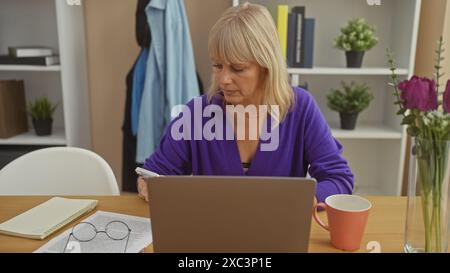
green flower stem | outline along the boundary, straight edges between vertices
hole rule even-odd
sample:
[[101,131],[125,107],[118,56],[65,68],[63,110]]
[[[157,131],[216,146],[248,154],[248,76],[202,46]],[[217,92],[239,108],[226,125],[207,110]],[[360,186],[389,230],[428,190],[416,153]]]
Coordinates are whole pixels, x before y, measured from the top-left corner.
[[441,244],[440,237],[441,239],[440,216],[440,203],[439,192],[438,194],[437,191],[433,194],[433,206],[432,221],[432,225],[434,226],[430,227],[434,230],[435,234],[435,238],[434,236],[435,242],[435,247],[433,252],[440,252],[441,250]]
[[442,249],[442,245],[441,241],[442,235],[442,225],[441,221],[442,213],[441,208],[442,210],[442,186],[444,177],[445,167],[447,162],[446,143],[439,141],[435,143],[438,146],[436,150],[437,151],[436,156],[436,163],[437,171],[436,169],[437,194],[435,206],[437,210],[437,214],[438,216],[436,220],[436,242],[440,244],[437,246],[437,250],[439,253]]
[[425,231],[425,252],[431,252],[432,246],[432,229],[429,212],[429,208],[430,208],[429,204],[430,188],[428,182],[427,184],[428,179],[426,175],[428,166],[425,164],[425,160],[419,159],[418,162],[419,168],[419,172],[421,184],[422,207],[423,215],[423,219]]
[[[388,48],[386,51],[386,52],[390,66],[392,83],[392,86],[394,90],[394,94],[397,100],[398,105],[401,111],[404,108],[402,102],[398,88],[398,77],[396,73],[395,61],[394,60],[392,54]],[[404,117],[406,117],[406,115],[404,111],[401,115]]]
[[[441,223],[440,225],[441,219],[441,215],[440,211],[441,203],[441,186],[439,156],[439,148],[441,147],[436,147],[435,162],[436,168],[435,177],[436,175],[435,183],[434,187],[435,187],[434,209],[436,214],[435,222],[436,238],[436,250],[437,252],[441,252]],[[436,143],[436,146],[440,146],[440,143]]]
[[429,204],[428,195],[424,190],[423,185],[422,187],[422,193],[421,191],[422,197],[422,207],[423,215],[424,219],[423,219],[425,231],[425,252],[430,252],[431,248],[431,243],[430,245],[431,239],[431,231],[429,218],[428,211]]
[[441,67],[442,69],[441,62],[443,59],[442,55],[443,49],[443,37],[441,36],[438,42],[438,48],[436,52],[437,57],[436,62],[435,68],[436,72],[436,92],[438,97],[439,97],[440,79],[441,76],[440,71]]

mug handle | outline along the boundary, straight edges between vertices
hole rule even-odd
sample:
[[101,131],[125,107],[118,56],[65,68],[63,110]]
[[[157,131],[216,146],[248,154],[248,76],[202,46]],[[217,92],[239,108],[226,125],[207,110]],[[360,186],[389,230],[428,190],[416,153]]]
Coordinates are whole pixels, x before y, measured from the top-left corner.
[[324,203],[318,203],[314,206],[313,217],[318,224],[323,228],[328,231],[330,231],[329,226],[323,223],[321,219],[319,218],[318,213],[318,208],[323,208],[321,209],[326,210],[326,204]]

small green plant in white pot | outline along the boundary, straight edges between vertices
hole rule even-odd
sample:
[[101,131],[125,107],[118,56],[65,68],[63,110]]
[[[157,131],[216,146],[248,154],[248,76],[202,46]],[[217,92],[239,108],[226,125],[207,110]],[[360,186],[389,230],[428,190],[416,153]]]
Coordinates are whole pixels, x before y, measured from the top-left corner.
[[347,67],[356,68],[360,68],[362,65],[364,54],[367,51],[373,48],[378,43],[378,39],[375,35],[376,28],[372,25],[369,25],[365,19],[361,18],[357,18],[349,21],[345,27],[341,28],[341,33],[335,40],[335,47],[342,50],[346,51]]
[[339,112],[340,116],[341,125],[341,129],[349,130],[353,130],[355,128],[357,119],[359,113],[368,107],[370,103],[373,99],[373,95],[369,92],[369,88],[366,83],[358,84],[352,82],[349,84],[341,81],[342,89],[333,89],[329,95],[327,95],[328,107],[333,110]]
[[51,135],[52,133],[53,114],[56,109],[57,105],[52,103],[45,97],[41,97],[32,102],[28,102],[27,111],[31,117],[33,125],[36,135],[40,136]]

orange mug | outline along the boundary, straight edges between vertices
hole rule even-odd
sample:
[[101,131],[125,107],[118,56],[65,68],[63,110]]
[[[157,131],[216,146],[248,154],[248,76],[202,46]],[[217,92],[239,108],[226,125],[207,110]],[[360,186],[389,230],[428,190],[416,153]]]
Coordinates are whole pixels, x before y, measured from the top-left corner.
[[[362,197],[354,195],[339,194],[327,197],[324,203],[319,203],[315,205],[313,215],[314,218],[319,225],[330,232],[331,244],[336,248],[348,251],[354,251],[359,249],[361,244],[362,239],[370,210],[372,206],[371,202]],[[322,208],[327,211],[328,225],[323,223],[318,216],[318,208]]]

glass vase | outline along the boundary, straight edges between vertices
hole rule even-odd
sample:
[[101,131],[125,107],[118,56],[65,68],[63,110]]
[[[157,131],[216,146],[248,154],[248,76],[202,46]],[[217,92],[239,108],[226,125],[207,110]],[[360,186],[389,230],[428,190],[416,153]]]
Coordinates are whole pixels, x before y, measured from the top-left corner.
[[424,252],[447,252],[449,237],[449,214],[450,210],[449,195],[450,168],[449,163],[450,141],[418,138],[413,138],[409,168],[408,192],[404,250],[411,253]]

